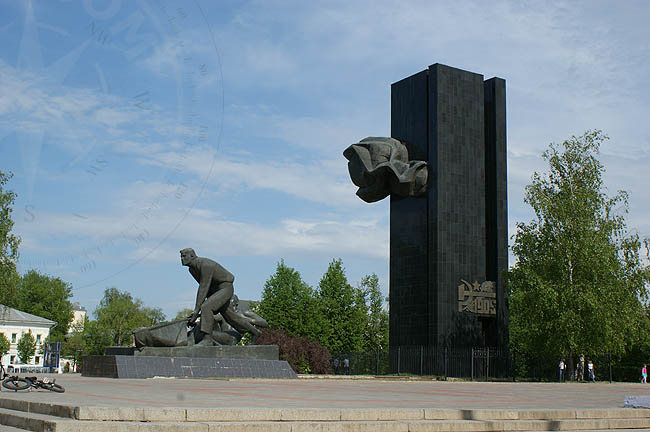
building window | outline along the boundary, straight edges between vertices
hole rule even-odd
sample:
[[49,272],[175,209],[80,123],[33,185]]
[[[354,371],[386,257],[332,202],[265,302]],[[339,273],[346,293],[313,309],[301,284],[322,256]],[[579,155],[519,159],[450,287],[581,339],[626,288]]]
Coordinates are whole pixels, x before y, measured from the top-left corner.
[[10,359],[10,363],[13,363],[11,364],[15,363],[15,355],[11,355]]
[[40,363],[40,358],[39,356],[35,356],[35,360],[34,360],[37,365]]
[[17,338],[17,334],[16,333],[12,333],[11,339],[11,343],[16,343]]
[[36,335],[36,343],[39,344],[41,343],[41,335],[39,334],[40,335]]

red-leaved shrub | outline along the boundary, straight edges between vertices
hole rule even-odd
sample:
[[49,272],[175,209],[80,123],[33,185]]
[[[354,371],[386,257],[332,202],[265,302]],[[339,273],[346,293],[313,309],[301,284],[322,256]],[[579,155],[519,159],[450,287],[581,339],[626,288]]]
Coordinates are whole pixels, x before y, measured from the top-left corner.
[[281,360],[286,360],[295,372],[301,374],[313,373],[316,374],[328,374],[332,372],[331,363],[331,357],[327,348],[316,342],[310,342],[308,338],[289,335],[283,330],[269,329],[263,329],[262,335],[257,340],[257,344],[262,345],[278,345],[279,349],[279,356]]

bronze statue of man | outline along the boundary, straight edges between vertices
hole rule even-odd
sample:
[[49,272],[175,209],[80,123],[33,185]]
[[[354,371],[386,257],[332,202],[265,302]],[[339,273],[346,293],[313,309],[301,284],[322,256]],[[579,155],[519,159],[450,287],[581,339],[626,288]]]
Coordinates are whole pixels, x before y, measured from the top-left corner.
[[234,293],[234,276],[220,264],[208,258],[198,257],[193,249],[187,248],[180,251],[182,265],[188,266],[190,273],[199,284],[195,307],[188,321],[190,325],[194,324],[201,315],[200,326],[201,337],[198,345],[213,345],[218,342],[213,339],[214,316],[219,312],[225,321],[242,334],[248,330],[255,338],[261,333],[253,324],[242,315],[236,313],[235,309],[229,306]]

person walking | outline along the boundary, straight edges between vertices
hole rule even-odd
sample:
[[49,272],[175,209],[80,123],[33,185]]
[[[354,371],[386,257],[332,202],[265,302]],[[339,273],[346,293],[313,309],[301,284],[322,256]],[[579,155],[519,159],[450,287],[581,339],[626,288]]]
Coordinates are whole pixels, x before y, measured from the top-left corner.
[[642,368],[642,376],[641,383],[647,383],[647,367],[645,363]]
[[589,360],[587,365],[588,375],[589,379],[593,382],[595,382],[595,373],[593,361]]
[[563,359],[561,359],[558,366],[559,368],[559,382],[563,382],[564,378],[565,367],[565,363]]

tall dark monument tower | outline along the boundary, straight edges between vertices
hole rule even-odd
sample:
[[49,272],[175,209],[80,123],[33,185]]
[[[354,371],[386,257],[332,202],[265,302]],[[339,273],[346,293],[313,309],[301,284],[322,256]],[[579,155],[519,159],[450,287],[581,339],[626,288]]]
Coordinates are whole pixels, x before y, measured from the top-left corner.
[[[374,202],[390,195],[390,333],[391,363],[395,363],[395,353],[406,347],[426,347],[432,370],[440,370],[441,361],[436,355],[443,349],[478,347],[508,349],[508,309],[503,274],[507,269],[507,194],[505,81],[497,77],[484,81],[482,75],[434,63],[426,70],[392,84],[391,121],[391,138],[370,137],[350,146],[344,152],[352,180],[359,188],[357,195],[366,202]],[[420,349],[420,365],[413,372],[421,371],[425,352]],[[409,373],[409,367],[400,369]]]
[[428,181],[426,192],[420,196],[391,196],[390,236],[390,347],[419,345],[456,348],[474,346],[508,348],[508,315],[503,273],[507,268],[507,202],[505,81],[497,77],[484,81],[482,75],[435,63],[426,70],[391,85],[391,136],[406,145],[410,159],[428,162]]

